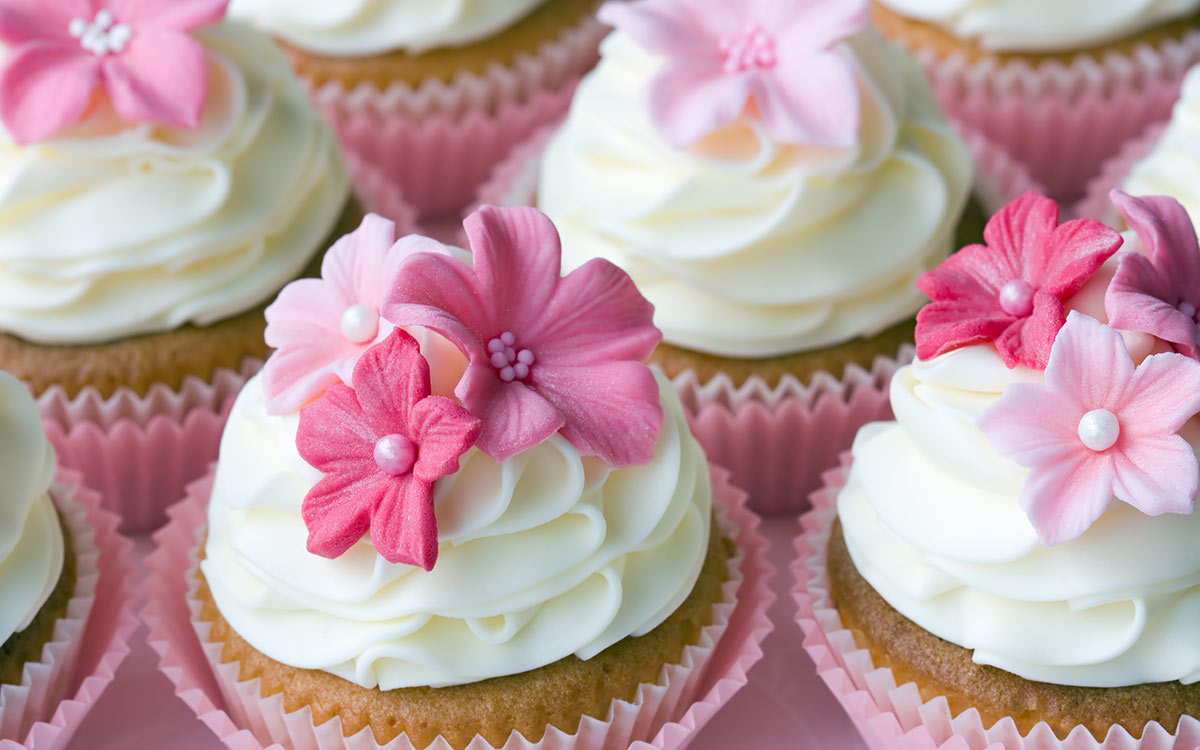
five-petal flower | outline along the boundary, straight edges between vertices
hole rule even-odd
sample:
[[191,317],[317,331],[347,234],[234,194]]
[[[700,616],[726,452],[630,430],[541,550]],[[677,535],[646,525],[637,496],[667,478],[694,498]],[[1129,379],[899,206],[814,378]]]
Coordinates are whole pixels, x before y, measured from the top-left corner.
[[193,28],[221,20],[229,0],[0,0],[0,41],[9,48],[0,79],[0,116],[14,141],[23,144],[45,139],[76,123],[85,115],[97,86],[104,87],[115,111],[128,122],[148,122],[180,128],[197,128],[207,93],[207,53],[187,32]]
[[1136,368],[1118,331],[1074,310],[1056,338],[1045,371],[1045,384],[1012,384],[982,416],[977,424],[1000,454],[1030,469],[1018,499],[1039,537],[1048,545],[1063,543],[1082,535],[1110,504],[1113,495],[1148,515],[1191,512],[1200,482],[1200,465],[1190,444],[1176,432],[1200,410],[1200,364],[1176,353],[1150,355]]
[[416,252],[446,253],[445,247],[433,240],[413,234],[395,242],[395,226],[392,222],[370,213],[356,230],[338,240],[322,259],[321,278],[300,279],[286,286],[266,311],[266,343],[275,349],[262,371],[269,412],[276,414],[292,413],[337,382],[349,384],[358,356],[388,335],[394,327],[379,314],[402,259]]
[[1074,220],[1058,225],[1058,205],[1051,199],[1028,192],[999,211],[987,223],[984,233],[986,245],[971,245],[950,256],[937,268],[920,275],[916,286],[933,301],[918,312],[916,334],[917,356],[925,360],[970,344],[992,341],[1009,368],[1019,365],[1039,369],[1045,367],[1056,335],[1065,322],[1064,302],[1078,292],[1123,242],[1118,232],[1094,220]]
[[499,461],[540,443],[559,430],[584,455],[598,455],[614,467],[649,462],[663,417],[656,380],[642,361],[662,339],[652,322],[653,306],[641,296],[626,273],[606,260],[594,259],[565,277],[561,276],[561,245],[551,220],[535,209],[482,207],[463,222],[474,255],[473,268],[451,257],[420,252],[403,261],[383,313],[395,325],[425,326],[453,341],[468,358],[467,369],[454,392],[468,409],[484,421],[478,447]]
[[772,139],[789,144],[842,148],[854,145],[859,131],[860,105],[853,66],[837,48],[840,41],[864,29],[869,21],[866,0],[640,0],[631,3],[610,1],[601,8],[600,18],[627,34],[651,52],[665,56],[664,66],[649,83],[645,98],[652,119],[666,140],[676,147],[686,147],[735,120],[751,105]]
[[1117,328],[1149,333],[1171,344],[1175,352],[1200,360],[1200,248],[1194,226],[1183,206],[1171,197],[1135,198],[1115,189],[1110,197],[1141,242],[1146,254],[1128,253],[1122,255],[1116,272],[1106,292],[1105,305],[1110,324]]
[[437,559],[438,544],[432,492],[432,482],[457,470],[459,458],[474,444],[481,430],[480,421],[450,399],[430,395],[430,371],[415,339],[403,330],[393,330],[389,337],[366,352],[354,367],[353,388],[340,384],[330,387],[317,402],[301,410],[296,442],[301,457],[326,475],[305,495],[301,513],[309,532],[307,549],[314,554],[335,559],[369,532],[374,547],[389,562],[416,565],[430,571]]

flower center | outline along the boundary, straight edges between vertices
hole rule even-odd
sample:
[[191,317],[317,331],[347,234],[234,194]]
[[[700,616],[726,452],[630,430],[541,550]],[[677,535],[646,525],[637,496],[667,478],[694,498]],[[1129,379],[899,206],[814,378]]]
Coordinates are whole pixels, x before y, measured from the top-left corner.
[[775,40],[763,27],[757,24],[750,24],[740,35],[719,39],[718,47],[724,58],[724,71],[731,74],[757,69],[767,69],[774,68],[778,61]]
[[133,35],[133,29],[125,24],[114,23],[114,18],[109,10],[103,8],[97,12],[93,21],[89,23],[84,18],[76,17],[69,23],[69,31],[72,36],[80,40],[80,44],[83,49],[97,56],[102,56],[123,51]]
[[379,315],[377,310],[369,305],[360,303],[347,307],[340,318],[340,328],[344,337],[353,343],[362,344],[373,340],[377,335],[379,328]]
[[381,471],[393,476],[399,476],[405,474],[411,470],[416,460],[416,450],[414,444],[402,435],[396,434],[391,434],[378,439],[374,448],[373,455],[375,462]]
[[1027,317],[1033,312],[1033,300],[1035,291],[1031,284],[1022,279],[1012,279],[1000,289],[999,300],[1001,308],[1005,313],[1017,317]]
[[1188,301],[1183,301],[1178,304],[1177,309],[1186,316],[1196,321],[1197,317],[1197,310],[1195,306]]
[[490,340],[487,345],[491,363],[498,373],[501,380],[507,382],[526,379],[535,360],[534,354],[528,349],[516,349],[516,336],[511,331],[505,331],[500,336]]
[[1117,441],[1120,435],[1120,425],[1116,416],[1111,412],[1105,409],[1095,409],[1084,414],[1079,423],[1077,431],[1080,439],[1086,447],[1093,451],[1102,452],[1112,447]]

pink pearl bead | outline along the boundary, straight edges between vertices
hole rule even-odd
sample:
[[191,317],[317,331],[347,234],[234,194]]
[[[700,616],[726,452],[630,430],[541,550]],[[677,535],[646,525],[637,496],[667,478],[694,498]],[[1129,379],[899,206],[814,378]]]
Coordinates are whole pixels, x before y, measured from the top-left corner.
[[1000,306],[1005,313],[1018,317],[1027,317],[1032,313],[1035,290],[1030,284],[1022,279],[1013,279],[1005,284],[1000,291],[999,298]]
[[373,455],[375,461],[380,470],[392,476],[398,476],[408,473],[412,468],[416,459],[416,450],[412,442],[400,434],[391,434],[378,439],[375,445]]

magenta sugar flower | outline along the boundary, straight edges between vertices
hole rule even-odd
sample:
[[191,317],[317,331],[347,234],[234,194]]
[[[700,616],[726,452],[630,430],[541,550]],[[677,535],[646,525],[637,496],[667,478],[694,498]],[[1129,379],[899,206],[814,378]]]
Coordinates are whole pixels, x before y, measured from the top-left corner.
[[483,207],[464,221],[473,254],[473,268],[447,255],[417,253],[403,261],[383,313],[395,325],[428,327],[454,343],[468,358],[468,366],[455,392],[469,411],[484,421],[478,447],[499,461],[535,446],[559,430],[583,455],[597,455],[616,467],[649,462],[663,417],[656,380],[643,361],[662,338],[652,321],[653,309],[622,270],[605,260],[595,259],[562,278],[559,234],[547,217],[536,209]]
[[836,48],[843,39],[864,29],[869,21],[866,0],[641,0],[632,3],[610,2],[601,7],[600,18],[628,34],[647,49],[666,58],[663,69],[650,81],[646,96],[651,117],[666,139],[675,147],[686,147],[736,119],[751,105],[770,136],[779,142],[822,147],[849,147],[856,142],[861,112],[853,66]]
[[105,89],[115,111],[128,122],[148,122],[183,128],[197,128],[207,93],[207,55],[203,47],[186,32],[196,27],[223,19],[228,0],[0,0],[0,41],[9,48],[0,79],[0,116],[14,141],[23,144],[45,139],[80,121],[88,109],[97,86]]
[[1150,355],[1136,368],[1118,331],[1078,312],[1072,312],[1055,340],[1045,371],[1045,384],[1012,384],[983,415],[977,424],[1000,454],[1030,469],[1018,499],[1043,543],[1052,545],[1069,541],[1083,534],[1108,506],[1114,496],[1148,515],[1191,512],[1200,482],[1200,467],[1192,447],[1177,433],[1186,421],[1200,411],[1200,364],[1176,353]]
[[416,340],[402,330],[394,330],[386,340],[368,350],[358,361],[353,372],[353,388],[338,384],[329,388],[317,402],[301,410],[296,444],[302,458],[326,474],[305,496],[301,513],[309,532],[308,551],[331,559],[341,555],[369,532],[375,549],[387,560],[432,569],[439,552],[432,491],[434,481],[457,470],[459,457],[475,443],[482,425],[453,400],[430,395],[430,373]]

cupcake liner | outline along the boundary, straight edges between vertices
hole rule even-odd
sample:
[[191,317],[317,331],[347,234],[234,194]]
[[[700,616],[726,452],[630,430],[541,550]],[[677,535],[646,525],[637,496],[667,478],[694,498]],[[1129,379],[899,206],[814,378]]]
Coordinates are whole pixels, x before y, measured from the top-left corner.
[[165,521],[165,509],[181,495],[187,483],[203,475],[210,463],[216,459],[220,437],[230,407],[241,386],[263,365],[258,359],[247,359],[238,372],[220,368],[209,383],[193,377],[186,378],[178,391],[155,383],[144,397],[125,387],[107,399],[90,387],[71,400],[57,385],[37,397],[48,437],[56,449],[60,464],[82,472],[85,484],[101,492],[104,507],[122,517],[122,531],[137,532],[153,529]]
[[949,116],[986,135],[1028,167],[1033,176],[1047,187],[1053,197],[1076,201],[1104,161],[1126,141],[1141,134],[1149,124],[1167,120],[1187,70],[1200,60],[1200,29],[1154,46],[1139,44],[1128,55],[1110,51],[1098,59],[1080,55],[1067,64],[1051,60],[1033,67],[1024,60],[1002,64],[990,58],[971,63],[960,55],[942,56],[927,47],[912,50],[925,68]]
[[[739,552],[729,563],[730,579],[723,586],[725,601],[713,606],[713,623],[703,629],[698,644],[686,647],[679,663],[665,666],[657,683],[640,685],[633,703],[614,699],[607,720],[584,717],[576,733],[569,735],[551,726],[542,740],[533,744],[514,732],[503,746],[504,750],[552,750],[637,748],[641,750],[680,748],[747,682],[747,670],[762,657],[761,642],[773,627],[766,613],[774,598],[768,583],[774,571],[765,558],[767,543],[756,530],[761,520],[745,508],[745,495],[729,484],[726,471],[712,468],[720,528],[736,540]],[[156,534],[157,549],[147,560],[150,600],[142,614],[150,629],[148,642],[161,655],[160,668],[176,686],[176,693],[219,738],[232,750],[261,750],[270,740],[295,748],[367,750],[380,747],[368,729],[343,739],[338,718],[315,728],[308,708],[285,714],[280,697],[259,698],[258,680],[239,682],[237,664],[219,664],[220,645],[201,643],[208,626],[193,623],[196,558],[212,481],[211,475],[189,486],[187,497],[170,511],[171,522]],[[402,736],[385,746],[391,750],[411,750],[412,745]],[[469,750],[485,750],[493,747],[477,736]],[[440,739],[429,747],[444,750],[450,745]]]
[[117,667],[129,652],[128,639],[137,626],[129,606],[133,576],[128,559],[130,544],[116,533],[118,519],[100,508],[100,495],[80,485],[79,473],[60,468],[50,489],[72,538],[77,570],[75,588],[65,616],[56,623],[52,640],[43,647],[40,661],[25,664],[21,684],[0,686],[0,738],[0,750],[58,750],[66,746],[88,711],[113,678]]
[[801,518],[802,534],[795,541],[798,556],[791,566],[796,583],[793,593],[798,606],[797,621],[805,635],[804,645],[820,675],[872,750],[1193,750],[1200,745],[1200,720],[1185,716],[1173,732],[1152,721],[1146,725],[1139,741],[1118,725],[1100,743],[1084,727],[1076,727],[1065,739],[1059,740],[1045,722],[1037,725],[1024,737],[1008,717],[987,729],[973,707],[953,717],[944,696],[923,702],[914,682],[898,686],[890,668],[875,668],[869,651],[857,647],[852,633],[844,629],[830,597],[826,557],[839,490],[845,483],[852,457],[843,452],[839,466],[825,474],[825,486],[812,494],[812,509]]
[[1167,127],[1167,123],[1156,123],[1148,128],[1141,136],[1128,142],[1113,156],[1105,162],[1099,174],[1089,182],[1085,196],[1072,210],[1073,215],[1079,218],[1088,218],[1104,222],[1115,226],[1119,216],[1109,197],[1110,190],[1120,187],[1135,165],[1150,154],[1161,138]]

